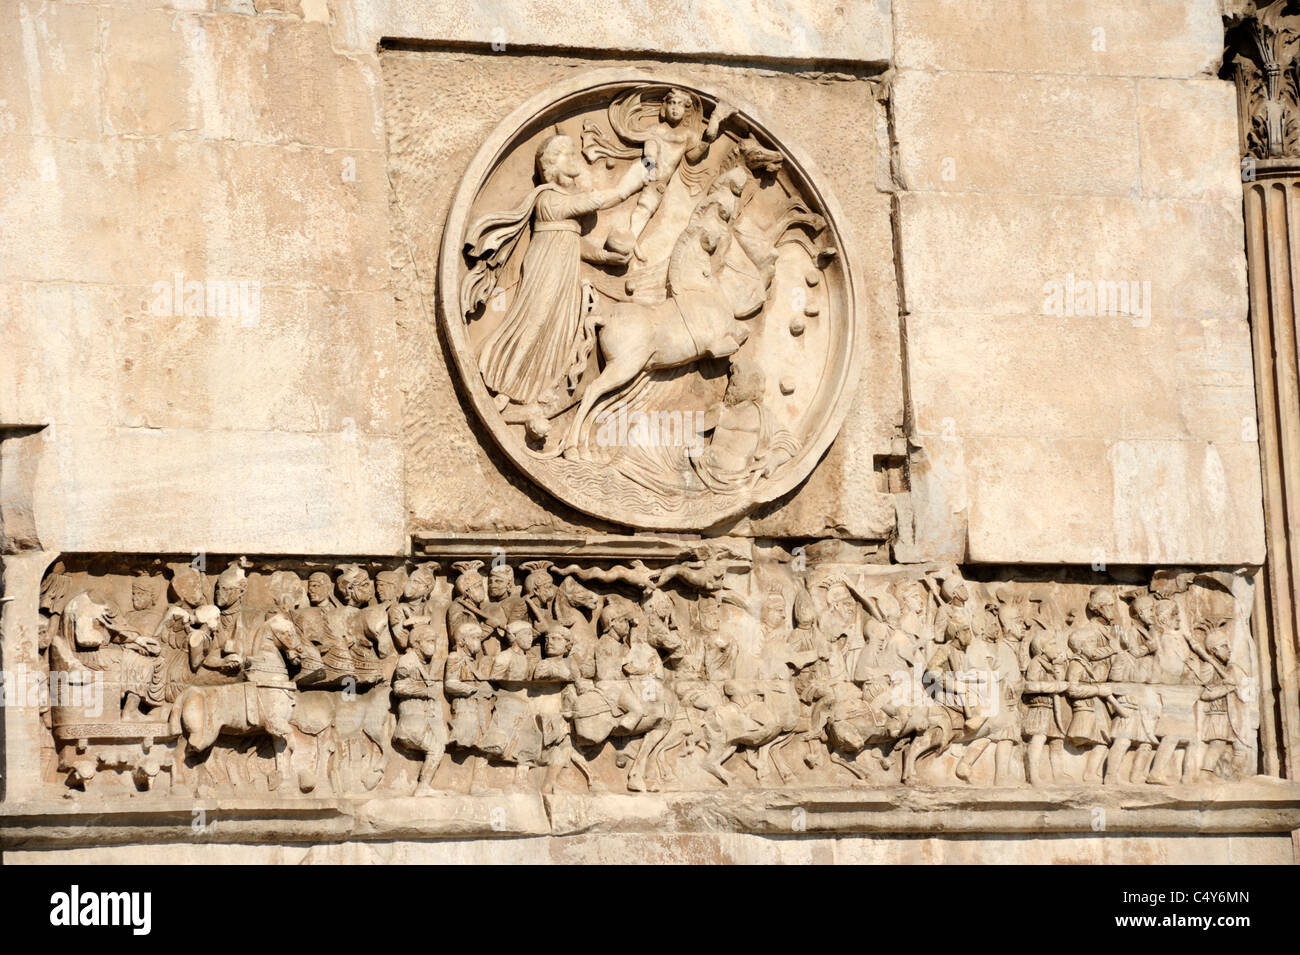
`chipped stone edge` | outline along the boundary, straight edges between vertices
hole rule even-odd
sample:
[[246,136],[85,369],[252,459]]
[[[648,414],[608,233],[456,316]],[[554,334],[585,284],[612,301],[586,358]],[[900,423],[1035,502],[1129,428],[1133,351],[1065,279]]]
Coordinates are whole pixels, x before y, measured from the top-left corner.
[[117,799],[38,799],[0,806],[0,850],[162,843],[309,843],[548,836],[739,833],[773,836],[832,834],[926,835],[967,834],[1049,835],[1285,833],[1300,829],[1300,782],[1258,777],[1245,782],[1222,786],[1129,787],[1025,789],[911,788],[715,791],[647,794],[502,792],[475,794],[441,793],[417,797],[356,797],[332,799],[133,797],[127,807]]

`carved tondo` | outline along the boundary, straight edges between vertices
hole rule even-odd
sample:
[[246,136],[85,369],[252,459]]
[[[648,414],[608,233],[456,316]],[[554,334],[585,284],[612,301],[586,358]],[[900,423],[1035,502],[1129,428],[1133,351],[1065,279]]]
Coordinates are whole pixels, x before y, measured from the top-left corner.
[[807,164],[751,110],[735,108],[714,92],[622,71],[601,71],[534,99],[507,118],[487,140],[467,172],[449,217],[440,261],[440,315],[467,396],[493,440],[526,475],[570,505],[604,519],[644,528],[699,529],[718,525],[791,490],[809,474],[838,431],[856,376],[852,287],[830,197],[819,190]]

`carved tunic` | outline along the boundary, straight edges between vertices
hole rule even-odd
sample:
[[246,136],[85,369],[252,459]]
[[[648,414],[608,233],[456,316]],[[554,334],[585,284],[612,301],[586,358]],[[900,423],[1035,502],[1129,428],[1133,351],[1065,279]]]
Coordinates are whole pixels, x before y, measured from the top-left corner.
[[394,676],[393,694],[398,700],[398,710],[394,741],[426,753],[445,745],[447,737],[443,714],[443,686],[444,664],[437,653],[428,661],[424,661],[416,651],[410,650],[400,656]]
[[491,700],[483,695],[485,685],[480,668],[487,661],[477,661],[464,651],[456,650],[450,653],[446,661],[444,691],[451,700],[450,741],[456,745],[465,748],[476,748],[487,730],[491,709]]
[[530,243],[524,257],[520,282],[510,309],[504,321],[483,344],[479,362],[487,387],[521,404],[546,401],[574,388],[585,367],[591,344],[582,325],[583,291],[580,270],[581,239],[578,219],[599,210],[602,196],[592,192],[569,194],[554,186],[543,187],[534,200],[534,223]]
[[[1068,731],[1068,740],[1076,746],[1087,746],[1110,743],[1109,722],[1102,701],[1093,696],[1080,696],[1071,700],[1072,714]],[[1105,682],[1109,676],[1109,660],[1092,661],[1076,657],[1070,662],[1067,672],[1067,681],[1078,684],[1096,684]]]
[[541,727],[525,686],[513,681],[529,679],[531,672],[531,662],[519,648],[511,647],[499,654],[493,661],[493,678],[504,683],[498,689],[490,723],[479,747],[483,752],[497,757],[508,763],[531,765],[539,761],[543,743]]
[[[1061,694],[1033,693],[1025,695],[1026,711],[1022,725],[1022,735],[1027,739],[1040,734],[1049,739],[1063,739],[1069,719],[1063,707]],[[1054,664],[1041,657],[1034,657],[1028,664],[1025,675],[1027,681],[1040,683],[1064,681],[1066,673],[1066,663]]]
[[292,612],[291,618],[305,638],[315,646],[320,653],[325,670],[325,684],[331,685],[341,683],[344,679],[355,676],[353,661],[345,633],[332,627],[324,609],[318,605]]

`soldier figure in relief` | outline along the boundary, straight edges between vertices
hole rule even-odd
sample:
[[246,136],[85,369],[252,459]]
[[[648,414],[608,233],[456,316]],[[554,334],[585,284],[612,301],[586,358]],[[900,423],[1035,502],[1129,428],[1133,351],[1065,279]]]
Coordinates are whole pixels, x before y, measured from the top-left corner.
[[[1055,631],[1041,631],[1030,640],[1030,658],[1025,672],[1026,688],[1025,699],[1026,709],[1021,732],[1027,743],[1025,756],[1026,776],[1031,785],[1041,785],[1048,781],[1063,782],[1068,778],[1064,768],[1064,745],[1070,710],[1063,695],[1069,658],[1062,635]],[[1042,756],[1045,745],[1048,750],[1051,773],[1050,780],[1042,771]]]
[[415,790],[416,794],[432,791],[432,780],[443,757],[448,740],[448,728],[443,714],[444,694],[444,674],[449,659],[446,640],[440,629],[430,624],[418,624],[411,632],[410,648],[400,656],[394,675],[393,695],[397,700],[397,722],[393,739],[424,755]]

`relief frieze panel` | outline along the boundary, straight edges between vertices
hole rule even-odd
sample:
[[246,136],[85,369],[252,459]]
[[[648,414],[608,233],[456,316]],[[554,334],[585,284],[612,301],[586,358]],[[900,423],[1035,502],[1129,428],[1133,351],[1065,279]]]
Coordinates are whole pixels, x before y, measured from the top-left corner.
[[625,559],[513,557],[502,548],[478,558],[312,561],[235,559],[212,571],[178,559],[65,557],[46,574],[41,593],[41,672],[32,678],[48,736],[41,771],[49,788],[75,795],[145,792],[351,795],[514,790],[635,792],[836,787],[1022,787],[1200,785],[1255,775],[1258,761],[1258,663],[1249,625],[1251,581],[1240,572],[1169,569],[1143,576],[880,565],[844,541],[820,541],[793,548],[723,538]]

